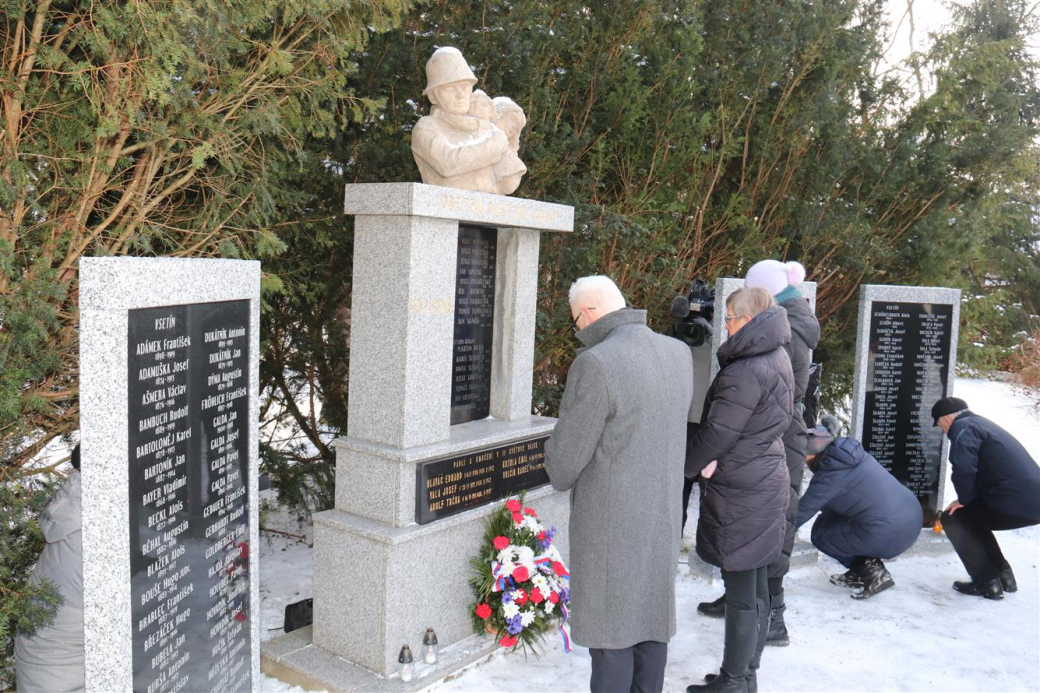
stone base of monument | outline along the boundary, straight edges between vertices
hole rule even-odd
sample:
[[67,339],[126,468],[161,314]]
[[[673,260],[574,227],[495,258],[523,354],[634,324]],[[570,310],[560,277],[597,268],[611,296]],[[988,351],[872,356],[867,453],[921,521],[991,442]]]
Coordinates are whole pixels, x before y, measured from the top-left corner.
[[[802,567],[816,564],[820,553],[811,543],[796,538],[790,561],[791,570]],[[689,574],[705,578],[712,581],[721,578],[721,572],[719,568],[703,561],[696,553],[696,547],[691,547],[688,560]]]
[[[474,636],[470,614],[474,598],[468,587],[462,589],[472,571],[469,561],[477,553],[484,534],[484,520],[497,506],[486,505],[427,525],[391,526],[334,509],[314,515],[315,546],[323,549],[315,552],[314,581],[314,627],[266,641],[262,649],[262,669],[270,675],[295,685],[317,690],[417,690],[494,651],[497,645],[491,638]],[[529,491],[524,501],[548,524],[558,527],[556,547],[568,556],[569,495],[545,486]],[[417,674],[424,681],[413,688],[396,678],[397,657],[403,644],[408,644],[417,662]],[[422,637],[429,626],[435,629],[439,642],[446,644],[435,667],[420,666]]]
[[921,529],[921,534],[912,546],[899,557],[910,557],[918,555],[933,556],[950,554],[955,552],[945,533],[936,533],[930,528]]
[[446,679],[468,666],[492,655],[499,647],[491,637],[473,635],[455,644],[439,650],[437,663],[429,666],[421,661],[421,651],[413,652],[416,658],[414,678],[409,682],[402,682],[398,676],[382,677],[314,645],[312,641],[312,627],[306,627],[285,635],[271,639],[264,643],[261,655],[261,671],[288,684],[315,691],[360,691],[378,693],[385,691],[407,693],[425,688],[437,681]]

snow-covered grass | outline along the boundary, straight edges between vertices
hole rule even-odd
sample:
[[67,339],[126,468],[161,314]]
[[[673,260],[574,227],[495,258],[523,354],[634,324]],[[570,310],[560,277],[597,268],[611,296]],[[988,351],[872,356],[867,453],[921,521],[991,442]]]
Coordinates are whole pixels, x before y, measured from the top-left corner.
[[[850,599],[848,590],[830,585],[827,576],[844,568],[823,555],[815,566],[793,569],[786,581],[788,607],[786,620],[793,640],[788,648],[767,648],[759,675],[760,691],[1040,691],[1040,533],[1037,526],[998,534],[1001,546],[1016,572],[1020,590],[997,602],[959,595],[950,588],[953,581],[967,578],[956,555],[906,557],[887,563],[897,586],[865,602]],[[474,691],[588,691],[590,660],[587,650],[577,646],[569,655],[562,652],[558,641],[549,641],[550,651],[540,658],[503,653],[462,673],[451,681],[432,684],[427,690],[438,693]],[[723,621],[697,616],[696,604],[720,596],[723,585],[687,575],[682,563],[677,571],[677,636],[670,642],[665,691],[682,691],[708,672],[717,671],[721,659]],[[310,550],[305,543],[281,536],[264,535],[260,563],[265,637],[278,635],[284,604],[310,595]],[[1007,383],[958,378],[954,394],[967,400],[973,410],[1010,430],[1040,461],[1040,420],[1029,399],[1016,393]],[[309,526],[275,513],[268,522],[279,522],[277,528],[311,537]],[[278,681],[264,677],[262,690],[299,692]]]

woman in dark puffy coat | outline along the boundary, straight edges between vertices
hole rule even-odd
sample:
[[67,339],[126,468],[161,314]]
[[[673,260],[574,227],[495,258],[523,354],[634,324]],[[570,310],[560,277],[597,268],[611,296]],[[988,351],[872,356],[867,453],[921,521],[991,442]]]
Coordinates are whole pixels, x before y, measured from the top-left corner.
[[721,672],[705,685],[690,685],[686,691],[720,691],[740,693],[757,690],[757,673],[767,633],[769,613],[767,566],[779,558],[784,541],[789,479],[782,437],[792,420],[794,383],[790,358],[783,346],[792,338],[786,315],[766,289],[745,287],[727,297],[726,327],[729,338],[717,352],[721,369],[710,387],[700,428],[688,442],[686,476],[701,475],[707,479],[701,499],[697,536],[697,554],[704,560],[721,568],[725,589],[725,639]]

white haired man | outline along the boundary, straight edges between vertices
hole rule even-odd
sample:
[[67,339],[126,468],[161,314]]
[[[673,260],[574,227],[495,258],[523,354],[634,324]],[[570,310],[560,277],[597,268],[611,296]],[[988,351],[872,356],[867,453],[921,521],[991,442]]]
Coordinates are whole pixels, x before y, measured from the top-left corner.
[[689,348],[680,341],[655,333],[646,326],[646,311],[628,308],[615,283],[603,275],[579,279],[570,289],[570,306],[577,337],[583,344],[570,368],[556,428],[546,446],[546,468],[554,488],[571,491],[570,548],[573,641],[589,648],[592,658],[591,691],[662,691],[668,639],[676,632],[674,578],[681,531],[680,523],[687,419],[693,395],[693,366]]

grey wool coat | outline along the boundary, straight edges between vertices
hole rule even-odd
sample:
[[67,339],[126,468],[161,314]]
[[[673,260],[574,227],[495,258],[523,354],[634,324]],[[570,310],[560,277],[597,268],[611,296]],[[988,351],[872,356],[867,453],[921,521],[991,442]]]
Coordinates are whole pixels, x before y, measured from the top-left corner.
[[546,470],[555,489],[571,491],[570,542],[572,640],[589,648],[620,649],[645,641],[668,642],[676,630],[675,601],[675,574],[681,533],[683,470],[687,418],[692,398],[693,369],[690,349],[678,340],[654,333],[647,327],[645,310],[622,309],[601,317],[577,334],[584,344],[570,368],[556,428],[546,445]]
[[709,389],[701,426],[689,442],[685,474],[694,477],[714,459],[719,463],[716,472],[705,483],[701,500],[696,543],[697,554],[709,563],[731,572],[749,570],[769,565],[779,559],[784,542],[789,501],[789,476],[782,437],[792,421],[794,380],[790,357],[783,347],[792,337],[784,309],[775,305],[756,316],[719,348],[717,355],[721,369]]

